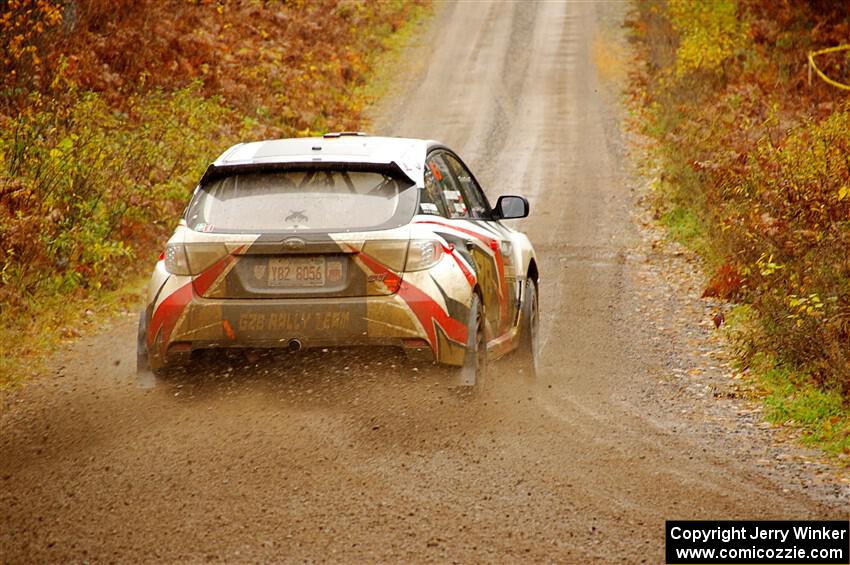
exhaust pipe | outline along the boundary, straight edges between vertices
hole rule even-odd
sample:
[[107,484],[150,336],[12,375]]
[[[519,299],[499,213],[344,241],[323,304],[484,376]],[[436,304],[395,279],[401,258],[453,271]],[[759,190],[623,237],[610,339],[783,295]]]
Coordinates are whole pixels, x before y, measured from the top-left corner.
[[291,352],[296,352],[301,350],[302,348],[302,343],[300,340],[296,339],[291,339],[288,343],[288,350]]

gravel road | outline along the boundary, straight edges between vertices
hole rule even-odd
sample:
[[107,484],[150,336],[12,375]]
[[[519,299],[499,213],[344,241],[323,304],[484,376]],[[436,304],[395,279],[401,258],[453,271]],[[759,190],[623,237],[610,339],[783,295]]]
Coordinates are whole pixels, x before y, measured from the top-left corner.
[[0,418],[0,562],[175,562],[222,561],[662,563],[665,518],[847,518],[846,500],[825,487],[786,484],[786,475],[771,474],[739,445],[762,436],[735,434],[735,419],[699,425],[704,400],[691,402],[687,416],[665,393],[665,373],[685,362],[685,336],[647,314],[663,301],[662,314],[674,316],[678,303],[645,287],[665,278],[642,250],[646,241],[633,220],[635,180],[626,166],[617,97],[599,69],[606,48],[622,44],[622,5],[611,2],[443,3],[385,98],[373,112],[373,133],[436,138],[457,149],[479,176],[491,198],[503,193],[523,193],[531,200],[532,216],[523,223],[542,261],[543,376],[533,389],[501,373],[481,398],[457,395],[433,367],[413,364],[394,351],[317,351],[205,362],[197,371],[141,389],[134,378],[135,319],[128,315],[55,356],[43,376],[2,399]]

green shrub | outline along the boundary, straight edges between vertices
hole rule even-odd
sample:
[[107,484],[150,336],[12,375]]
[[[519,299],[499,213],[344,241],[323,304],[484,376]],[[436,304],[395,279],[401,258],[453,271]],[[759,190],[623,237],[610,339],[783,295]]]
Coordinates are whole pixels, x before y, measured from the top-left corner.
[[173,225],[190,189],[209,159],[222,146],[221,124],[229,122],[229,112],[218,100],[200,97],[196,86],[167,93],[156,91],[128,99],[125,113],[114,111],[94,92],[77,93],[72,87],[61,96],[46,98],[35,94],[26,111],[13,118],[6,118],[0,133],[0,188],[5,206],[0,207],[0,256],[3,266],[0,279],[3,303],[25,308],[27,300],[42,293],[69,292],[78,287],[119,285],[137,250],[148,251],[152,243]]
[[[672,236],[700,252],[712,277],[704,295],[734,298],[746,304],[747,320],[735,340],[748,345],[742,349],[742,363],[754,366],[768,392],[767,407],[772,420],[796,420],[814,440],[847,451],[850,386],[850,147],[850,105],[843,92],[805,80],[804,58],[814,41],[845,41],[850,4],[812,1],[779,4],[762,0],[703,2],[691,0],[652,0],[636,3],[633,27],[640,60],[648,62],[632,75],[632,92],[640,102],[641,132],[657,140],[652,156],[661,166],[657,207]],[[658,45],[669,44],[668,56],[659,56]]]
[[714,214],[726,217],[731,227],[723,233],[727,246],[737,249],[737,256],[749,281],[750,299],[763,321],[762,326],[777,357],[814,372],[821,382],[850,392],[850,291],[850,201],[848,194],[850,176],[850,110],[843,108],[822,121],[807,120],[797,127],[778,145],[764,138],[751,153],[746,170],[729,174],[718,186],[722,200]]

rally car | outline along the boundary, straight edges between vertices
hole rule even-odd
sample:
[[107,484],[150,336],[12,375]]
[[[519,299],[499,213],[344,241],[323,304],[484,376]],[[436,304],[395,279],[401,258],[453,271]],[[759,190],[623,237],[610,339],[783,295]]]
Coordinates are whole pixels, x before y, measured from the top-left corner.
[[461,384],[481,386],[490,361],[511,353],[516,370],[531,379],[537,374],[539,266],[529,239],[503,222],[529,215],[529,203],[521,196],[501,196],[493,208],[472,173],[454,151],[435,141],[336,133],[317,138],[282,139],[239,144],[230,148],[208,167],[153,271],[138,328],[138,369],[157,373],[190,360],[193,352],[211,348],[299,348],[362,345],[392,345],[425,355],[441,364],[455,367]]

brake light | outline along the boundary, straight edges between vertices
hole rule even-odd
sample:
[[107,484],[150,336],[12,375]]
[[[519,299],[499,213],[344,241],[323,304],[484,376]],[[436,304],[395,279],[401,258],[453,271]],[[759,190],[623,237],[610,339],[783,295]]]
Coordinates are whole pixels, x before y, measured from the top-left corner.
[[178,243],[168,243],[164,253],[165,268],[169,273],[177,275],[191,275],[189,268],[188,261],[186,256],[185,245]]
[[223,244],[197,243],[188,244],[178,243],[169,243],[166,247],[163,258],[166,270],[171,274],[188,276],[200,274],[229,253]]
[[401,273],[404,267],[407,253],[408,240],[370,240],[365,243],[362,251],[358,256],[359,260],[368,271],[367,275],[367,295],[382,295],[395,294],[400,289],[402,281]]
[[434,266],[441,260],[445,252],[443,246],[439,241],[433,240],[411,240],[409,245],[405,271],[415,271],[424,270]]
[[408,248],[408,240],[380,240],[374,240],[366,241],[363,247],[363,253],[373,258],[387,268],[396,271],[400,271],[404,268],[406,256]]

